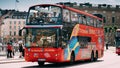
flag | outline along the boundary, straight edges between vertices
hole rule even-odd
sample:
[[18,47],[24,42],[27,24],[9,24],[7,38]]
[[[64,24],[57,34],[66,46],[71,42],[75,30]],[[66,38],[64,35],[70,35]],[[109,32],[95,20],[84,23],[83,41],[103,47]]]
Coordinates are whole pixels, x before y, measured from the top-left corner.
[[16,0],[17,4],[19,1],[20,0]]

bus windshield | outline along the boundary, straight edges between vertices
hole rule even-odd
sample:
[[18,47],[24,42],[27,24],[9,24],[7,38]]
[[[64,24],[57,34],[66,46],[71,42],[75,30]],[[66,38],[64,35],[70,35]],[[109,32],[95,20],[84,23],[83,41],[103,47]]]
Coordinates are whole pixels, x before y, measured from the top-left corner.
[[115,39],[116,43],[116,47],[120,47],[120,37],[116,37]]
[[118,31],[117,30],[115,39],[116,43],[116,47],[120,47],[120,31]]
[[25,36],[25,47],[57,47],[57,41],[56,41],[58,36],[57,35],[57,30],[59,29],[47,29],[43,28],[45,29],[39,28],[30,28],[25,30],[27,31],[27,32]]
[[60,17],[62,17],[61,14],[62,16],[61,12],[61,8],[56,6],[46,5],[41,5],[39,6],[34,6],[29,9],[29,13],[28,17],[27,24],[33,24],[31,25],[36,24],[49,24],[56,23],[60,23],[62,18]]

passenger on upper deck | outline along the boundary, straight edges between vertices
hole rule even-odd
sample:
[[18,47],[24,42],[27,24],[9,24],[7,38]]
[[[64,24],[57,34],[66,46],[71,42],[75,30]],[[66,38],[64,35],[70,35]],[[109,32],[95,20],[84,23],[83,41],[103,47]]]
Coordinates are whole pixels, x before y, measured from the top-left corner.
[[36,19],[36,13],[33,13],[33,15],[30,15],[29,23],[30,22],[31,23],[35,21]]
[[70,22],[70,17],[68,12],[67,12],[63,15],[64,17],[63,18],[65,22]]

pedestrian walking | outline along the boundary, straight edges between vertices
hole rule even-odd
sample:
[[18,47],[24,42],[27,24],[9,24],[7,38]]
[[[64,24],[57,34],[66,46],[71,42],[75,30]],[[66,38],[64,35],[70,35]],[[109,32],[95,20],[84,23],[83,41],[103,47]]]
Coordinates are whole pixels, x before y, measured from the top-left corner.
[[106,50],[108,50],[108,47],[110,43],[108,40],[106,43]]
[[7,58],[12,58],[12,45],[9,43],[7,43]]
[[23,55],[24,50],[23,45],[21,42],[19,45],[19,51],[20,53],[19,58],[21,58],[25,55]]
[[12,57],[16,56],[15,55],[15,50],[13,45],[12,50]]

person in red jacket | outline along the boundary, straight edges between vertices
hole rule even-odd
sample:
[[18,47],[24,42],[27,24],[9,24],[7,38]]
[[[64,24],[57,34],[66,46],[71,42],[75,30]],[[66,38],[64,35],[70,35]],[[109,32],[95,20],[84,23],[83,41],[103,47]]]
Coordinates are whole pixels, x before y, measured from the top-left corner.
[[12,45],[9,44],[11,43],[7,43],[7,58],[12,58]]

